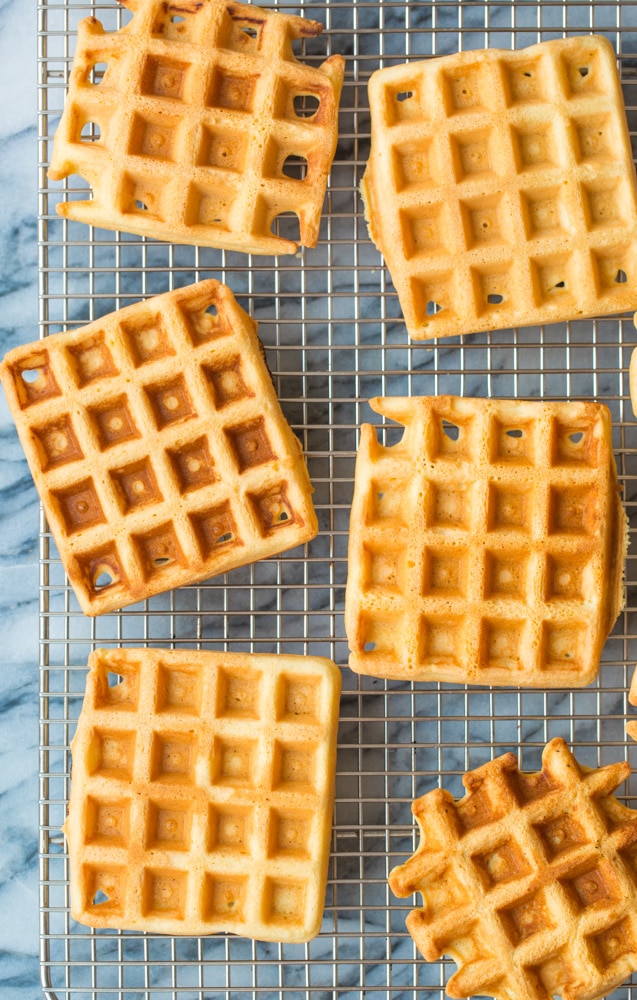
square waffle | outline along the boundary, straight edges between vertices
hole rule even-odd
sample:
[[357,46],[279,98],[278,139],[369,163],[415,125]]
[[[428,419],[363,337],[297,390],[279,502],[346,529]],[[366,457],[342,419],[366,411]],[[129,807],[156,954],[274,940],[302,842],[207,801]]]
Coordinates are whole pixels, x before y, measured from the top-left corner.
[[110,650],[92,653],[84,704],[72,746],[73,762],[69,810],[64,829],[69,847],[72,917],[88,926],[202,935],[228,931],[264,941],[306,942],[319,932],[323,911],[332,821],[340,672],[330,660],[309,657],[155,650]]
[[11,350],[0,366],[0,378],[64,567],[84,612],[94,616],[300,545],[318,533],[310,485],[300,445],[281,412],[252,319],[238,306],[229,288],[212,279],[122,309],[80,329]]
[[[56,181],[77,173],[92,187],[91,199],[64,201],[56,209],[63,217],[102,227],[175,242],[263,254],[295,253],[299,242],[308,247],[316,246],[327,179],[336,148],[338,105],[344,72],[344,59],[336,54],[315,68],[298,63],[293,51],[293,41],[318,35],[323,28],[316,22],[226,0],[125,0],[135,16],[122,30],[108,34],[94,17],[81,21],[64,112],[55,139],[49,176]],[[277,217],[292,212],[300,224],[300,241],[280,237],[271,231]]]
[[373,74],[368,85],[372,125],[372,150],[361,187],[371,238],[385,257],[411,338],[422,339],[609,314],[637,307],[637,193],[631,147],[614,51],[606,38],[588,36],[545,42],[520,51],[474,51],[382,69]]
[[599,404],[508,401],[448,397],[372,399],[369,404],[377,412],[404,425],[403,439],[391,447],[381,445],[371,424],[362,426],[351,516],[345,622],[351,652],[350,667],[358,673],[396,679],[536,687],[579,687],[596,677],[602,646],[623,604],[622,576],[627,539],[626,520],[619,497],[608,408]]
[[543,771],[533,774],[520,773],[515,755],[509,753],[463,776],[467,795],[457,802],[446,790],[433,790],[415,801],[412,808],[420,829],[421,841],[417,853],[389,874],[390,889],[400,897],[421,892],[424,906],[409,913],[406,924],[423,958],[433,962],[448,953],[459,967],[445,987],[452,998],[486,995],[509,1000],[595,1000],[611,992],[637,969],[637,813],[620,804],[611,793],[630,775],[630,765],[625,760],[596,770],[579,766],[562,739],[553,739],[543,751]]

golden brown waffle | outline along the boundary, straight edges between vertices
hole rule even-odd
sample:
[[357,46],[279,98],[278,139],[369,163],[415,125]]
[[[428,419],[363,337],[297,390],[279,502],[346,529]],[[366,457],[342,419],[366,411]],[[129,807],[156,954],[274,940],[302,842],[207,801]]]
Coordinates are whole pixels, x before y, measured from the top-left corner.
[[396,679],[540,687],[583,686],[594,679],[605,640],[623,604],[622,576],[627,539],[626,520],[618,494],[609,411],[600,404],[505,401],[449,397],[372,399],[371,408],[406,427],[401,441],[389,448],[381,445],[371,424],[362,426],[351,516],[345,622],[351,652],[350,667],[358,673]]
[[73,764],[69,813],[64,827],[69,849],[72,916],[88,926],[196,935],[227,931],[262,940],[285,942],[307,941],[319,932],[323,912],[332,818],[340,672],[330,660],[308,657],[136,649],[93,652],[84,703],[73,745]]
[[213,279],[127,307],[71,333],[58,334],[9,352],[0,366],[0,378],[62,561],[84,613],[94,616],[294,547],[313,538],[318,531],[302,449],[281,412],[252,319],[238,305],[229,289]]
[[637,813],[620,804],[611,793],[630,775],[630,765],[624,761],[595,770],[580,766],[562,739],[553,739],[543,751],[543,770],[535,774],[520,773],[516,757],[511,752],[463,776],[467,795],[457,802],[446,790],[436,789],[412,804],[422,837],[417,853],[390,873],[390,888],[399,897],[421,892],[424,905],[407,916],[407,927],[424,958],[433,962],[448,953],[459,967],[445,987],[451,998],[489,995],[502,1000],[595,1000],[611,992],[637,969]]
[[226,0],[126,0],[134,19],[118,32],[108,34],[94,17],[81,21],[65,108],[55,140],[49,175],[55,181],[77,173],[91,185],[92,198],[59,203],[56,210],[67,219],[169,241],[263,254],[295,253],[299,242],[274,235],[272,228],[279,216],[290,212],[299,218],[301,244],[316,246],[327,179],[336,148],[338,105],[344,72],[344,58],[335,54],[316,68],[298,63],[293,52],[293,41],[318,35],[322,29],[317,22]]
[[588,36],[545,42],[517,52],[499,50],[475,51],[383,69],[373,74],[368,87],[373,129],[371,154],[361,188],[371,237],[383,255],[399,297],[409,336],[420,339],[608,314],[637,307],[637,194],[631,148],[614,50],[604,37]]

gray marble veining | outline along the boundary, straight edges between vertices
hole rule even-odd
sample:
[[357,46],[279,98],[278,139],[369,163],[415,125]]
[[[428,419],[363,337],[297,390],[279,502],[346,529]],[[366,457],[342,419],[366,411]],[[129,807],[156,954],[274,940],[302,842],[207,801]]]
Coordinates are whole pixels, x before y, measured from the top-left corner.
[[[0,680],[0,914],[0,995],[7,1000],[34,1000],[41,996],[38,965],[38,875],[37,852],[38,794],[38,500],[3,397],[0,401],[0,643],[2,650]],[[34,6],[15,0],[2,0],[0,10],[0,353],[37,336],[37,227],[36,16]]]

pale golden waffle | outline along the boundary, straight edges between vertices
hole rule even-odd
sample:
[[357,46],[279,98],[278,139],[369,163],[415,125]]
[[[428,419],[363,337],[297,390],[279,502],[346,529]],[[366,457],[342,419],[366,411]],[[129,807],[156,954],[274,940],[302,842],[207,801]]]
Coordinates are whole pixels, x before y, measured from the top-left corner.
[[308,657],[136,649],[93,652],[84,703],[73,744],[71,795],[65,829],[69,852],[72,916],[88,926],[196,935],[226,931],[266,941],[297,942],[309,940],[319,932],[323,912],[332,819],[340,672],[330,660]]
[[263,356],[254,321],[239,307],[228,287],[209,279],[120,310],[73,332],[58,334],[8,352],[0,368],[0,377],[61,559],[82,608],[89,615],[100,614],[294,547],[315,537],[318,527],[301,447],[282,414]]
[[[633,413],[637,418],[637,348],[632,352],[629,371],[629,381],[631,400]],[[634,318],[634,324],[637,328],[637,314]]]
[[474,51],[382,69],[372,75],[369,85],[372,131],[371,153],[361,188],[371,238],[383,254],[397,292],[410,337],[421,339],[605,315],[637,307],[637,194],[631,148],[614,50],[604,37],[588,36],[545,42],[517,52],[500,50]]
[[379,398],[369,401],[375,411],[404,425],[403,439],[389,448],[379,443],[375,427],[363,424],[356,466],[349,543],[345,620],[350,649],[350,667],[358,673],[396,679],[536,687],[576,687],[588,684],[596,677],[602,646],[623,604],[622,576],[627,540],[626,520],[619,497],[608,408],[599,404],[507,401],[446,397]]
[[56,210],[65,218],[167,241],[264,254],[295,253],[299,242],[277,236],[272,230],[276,219],[286,212],[298,216],[302,245],[316,246],[327,179],[336,148],[338,107],[344,72],[344,58],[335,54],[316,68],[298,63],[293,51],[293,41],[318,35],[322,29],[317,22],[226,0],[126,0],[134,19],[118,32],[108,34],[94,17],[81,21],[64,112],[55,138],[49,176],[56,181],[77,173],[91,185],[92,198],[59,203]]
[[[637,668],[633,673],[631,685],[628,698],[630,704],[637,707]],[[637,740],[637,720],[627,721],[626,728],[627,733],[635,740]]]
[[630,775],[630,765],[624,761],[595,770],[580,766],[562,739],[553,739],[543,751],[543,771],[533,774],[520,773],[516,757],[511,752],[463,776],[467,795],[457,802],[447,790],[433,790],[415,801],[412,808],[422,836],[417,853],[389,874],[390,889],[399,897],[421,892],[424,906],[408,914],[407,927],[423,957],[431,962],[449,954],[459,967],[445,987],[451,998],[489,995],[501,1000],[596,1000],[609,993],[637,969],[637,813],[620,804],[611,793]]

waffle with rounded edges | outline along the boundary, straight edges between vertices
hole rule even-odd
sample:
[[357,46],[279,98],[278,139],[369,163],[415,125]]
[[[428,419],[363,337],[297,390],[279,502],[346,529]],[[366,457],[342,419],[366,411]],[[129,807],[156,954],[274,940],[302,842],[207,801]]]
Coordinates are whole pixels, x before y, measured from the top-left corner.
[[579,687],[596,677],[602,646],[623,604],[622,576],[627,539],[626,519],[619,499],[608,409],[600,404],[509,401],[448,397],[379,398],[369,401],[375,411],[404,425],[402,440],[390,447],[379,444],[375,427],[363,424],[357,459],[350,529],[345,615],[351,668],[358,673],[396,679],[536,687]]
[[[122,30],[108,34],[94,17],[81,21],[64,112],[55,138],[49,176],[56,181],[77,173],[92,187],[91,199],[63,201],[55,207],[63,217],[98,226],[174,242],[264,254],[296,253],[299,244],[316,246],[327,179],[336,148],[338,107],[344,72],[344,58],[335,54],[317,67],[303,65],[294,57],[293,42],[320,34],[320,23],[226,0],[126,0],[135,16]],[[272,232],[276,218],[290,212],[299,219],[300,239],[285,239]]]
[[135,304],[78,329],[11,350],[0,366],[0,378],[65,570],[85,613],[94,616],[300,545],[314,537],[318,528],[301,446],[281,412],[252,319],[238,306],[230,289],[212,279]]
[[562,739],[553,739],[543,750],[541,773],[520,773],[516,757],[511,752],[463,775],[467,795],[457,802],[447,790],[435,789],[414,802],[412,808],[421,832],[418,852],[389,875],[390,888],[399,897],[421,892],[424,906],[408,914],[407,927],[424,959],[432,962],[448,953],[459,967],[445,987],[450,997],[492,996],[500,1000],[597,1000],[621,984],[637,967],[637,812],[621,805],[611,793],[631,774],[626,760],[593,770],[579,765]]
[[385,257],[411,338],[421,339],[609,314],[637,307],[637,194],[631,148],[614,50],[604,37],[590,36],[549,41],[515,52],[501,50],[473,51],[381,69],[373,74],[368,87],[373,129],[371,153],[361,188],[371,238]]
[[69,851],[72,916],[87,926],[196,935],[226,931],[266,941],[297,942],[310,940],[320,930],[326,885],[333,806],[336,743],[341,675],[332,661],[311,657],[136,649],[93,652],[83,708],[72,745],[73,763],[69,810],[64,829]]

